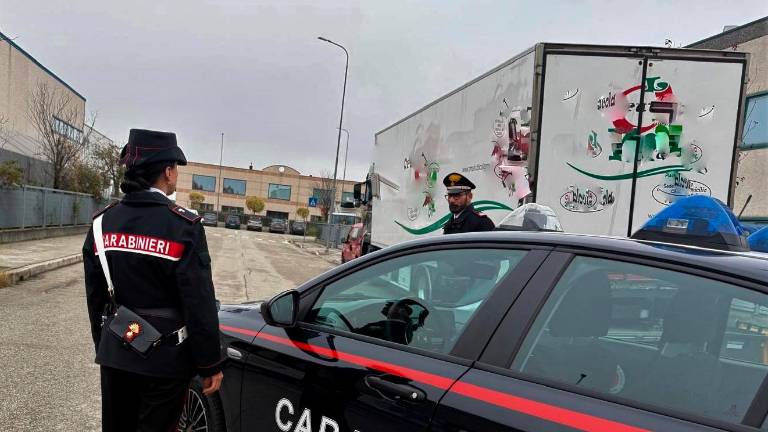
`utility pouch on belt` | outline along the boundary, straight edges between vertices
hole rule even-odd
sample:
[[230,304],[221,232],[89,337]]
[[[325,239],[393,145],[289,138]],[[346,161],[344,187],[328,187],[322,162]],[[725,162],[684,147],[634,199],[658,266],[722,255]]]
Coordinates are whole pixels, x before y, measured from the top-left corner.
[[186,337],[186,330],[185,326],[165,336],[145,319],[135,312],[124,306],[117,305],[115,301],[114,288],[111,278],[104,247],[102,228],[102,214],[94,220],[93,229],[94,237],[100,262],[108,287],[111,304],[105,313],[103,325],[107,326],[109,332],[142,356],[146,356],[152,348],[167,340],[171,340],[176,345],[181,344]]

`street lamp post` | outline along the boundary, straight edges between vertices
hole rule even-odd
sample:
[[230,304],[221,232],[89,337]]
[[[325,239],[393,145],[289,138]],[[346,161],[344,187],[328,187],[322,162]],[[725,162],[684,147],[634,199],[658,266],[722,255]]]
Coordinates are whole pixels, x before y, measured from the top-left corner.
[[[344,80],[342,97],[340,117],[337,138],[337,144],[334,170],[334,174],[332,192],[332,207],[335,207],[336,187],[338,164],[340,145],[340,141],[342,129],[345,97],[349,58],[348,50],[341,45],[323,37],[318,37],[319,40],[329,43],[338,47],[344,51],[346,58]],[[328,235],[326,243],[326,254],[328,253],[330,242],[330,224],[328,224]]]
[[346,176],[347,159],[348,153],[349,135],[349,131],[346,129],[342,128],[342,132],[343,131],[346,133],[345,152],[345,157],[343,173],[342,185],[341,192],[341,199],[343,202],[343,196],[345,184]]
[[224,134],[222,131],[221,136],[220,156],[219,173],[219,178],[218,180],[216,200],[217,214],[219,214],[221,210],[220,205],[220,194],[223,187],[222,180],[221,181],[222,173],[222,166],[223,150],[224,138]]

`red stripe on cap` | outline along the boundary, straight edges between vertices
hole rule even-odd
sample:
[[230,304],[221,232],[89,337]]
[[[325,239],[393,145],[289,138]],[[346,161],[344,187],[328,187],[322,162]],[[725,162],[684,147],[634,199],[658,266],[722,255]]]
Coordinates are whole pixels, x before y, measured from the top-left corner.
[[291,346],[303,351],[315,353],[338,360],[406,378],[463,396],[544,420],[588,432],[651,432],[644,429],[548,404],[516,396],[506,393],[458,381],[437,375],[353,354],[343,352],[307,343],[295,341],[287,338],[235,327],[220,325],[221,330],[252,336],[287,346]]

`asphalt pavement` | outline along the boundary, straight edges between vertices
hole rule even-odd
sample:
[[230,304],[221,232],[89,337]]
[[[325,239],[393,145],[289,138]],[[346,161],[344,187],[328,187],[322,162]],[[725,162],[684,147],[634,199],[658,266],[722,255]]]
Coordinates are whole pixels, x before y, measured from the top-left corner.
[[[3,318],[0,337],[0,431],[100,431],[100,404],[98,368],[93,362],[94,354],[85,304],[82,264],[77,264],[41,274],[7,288],[0,289],[0,314]],[[215,228],[206,228],[217,296],[224,304],[267,298],[276,293],[291,288],[333,267],[338,258],[338,250],[328,256],[316,254],[317,246],[308,241],[304,250],[291,242],[301,242],[303,237]],[[63,243],[82,246],[81,237]],[[38,248],[28,242],[21,242],[15,247]]]

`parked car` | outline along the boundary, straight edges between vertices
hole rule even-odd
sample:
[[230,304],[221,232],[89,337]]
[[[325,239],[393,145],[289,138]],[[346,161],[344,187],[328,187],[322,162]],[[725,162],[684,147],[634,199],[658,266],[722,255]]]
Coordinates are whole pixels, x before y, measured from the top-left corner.
[[241,225],[241,220],[239,215],[237,214],[231,214],[229,215],[228,215],[225,221],[225,228],[240,229]]
[[260,217],[254,216],[250,216],[247,222],[246,228],[247,230],[262,231],[263,227],[262,219]]
[[284,233],[286,232],[287,224],[285,220],[281,219],[272,219],[270,223],[269,230],[270,233]]
[[291,226],[291,233],[295,235],[304,235],[306,230],[306,223],[303,221],[295,221]]
[[629,239],[549,232],[502,231],[438,236],[400,243],[335,268],[263,303],[220,306],[219,317],[222,347],[228,356],[221,391],[207,397],[202,394],[202,380],[195,379],[183,419],[197,419],[184,430],[226,430],[230,432],[260,430],[310,430],[310,416],[320,420],[319,431],[509,431],[524,432],[553,431],[668,432],[765,430],[768,329],[768,256],[751,250],[735,217],[721,202],[700,195],[681,199],[655,216]]
[[217,214],[214,212],[205,212],[203,213],[202,224],[205,226],[212,226],[216,227],[218,222],[217,219]]
[[334,426],[323,430],[540,431],[544,430],[667,431],[758,430],[764,415],[749,416],[765,394],[763,383],[768,370],[764,347],[768,342],[768,260],[754,256],[644,241],[554,233],[491,232],[432,237],[404,243],[362,257],[263,303],[222,306],[219,316],[223,347],[229,357],[221,392],[205,398],[197,379],[190,393],[205,410],[196,427],[227,423],[227,431],[285,430],[313,415]]
[[358,223],[353,225],[343,243],[341,257],[342,263],[350,261],[363,255],[362,251],[363,241],[366,231],[363,223]]

